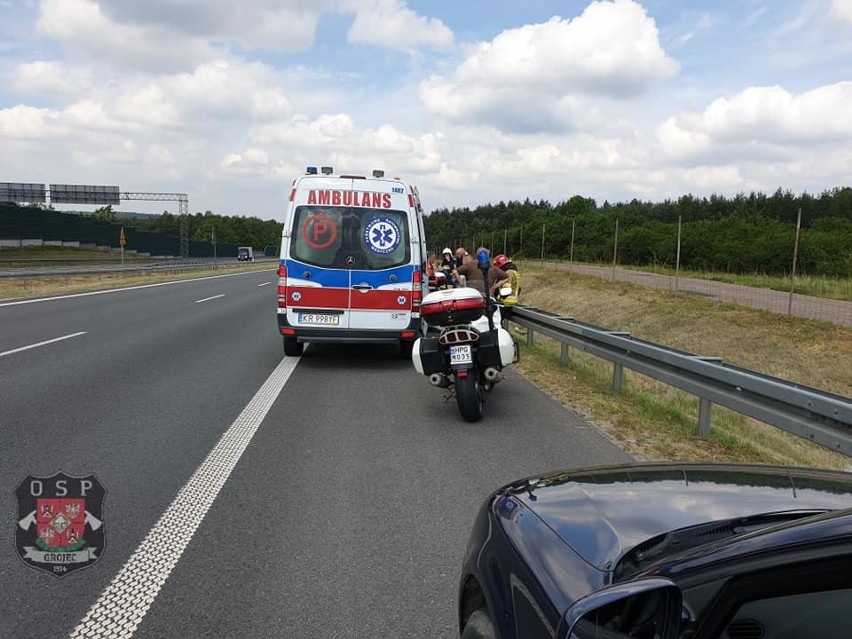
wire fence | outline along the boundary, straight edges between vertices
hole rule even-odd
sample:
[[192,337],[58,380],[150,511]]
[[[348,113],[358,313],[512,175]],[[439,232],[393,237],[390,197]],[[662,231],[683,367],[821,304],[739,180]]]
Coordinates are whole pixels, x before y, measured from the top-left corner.
[[[451,248],[462,246],[472,253],[482,245],[493,254],[503,253],[514,258],[515,263],[529,264],[644,285],[664,290],[692,294],[782,314],[825,321],[852,327],[852,277],[804,277],[796,272],[800,256],[801,216],[786,236],[741,237],[746,244],[761,244],[764,252],[773,254],[777,264],[779,255],[786,255],[787,275],[773,276],[756,273],[744,277],[746,283],[737,284],[714,279],[731,273],[708,273],[707,277],[695,277],[694,271],[685,275],[681,272],[682,258],[686,252],[696,250],[694,240],[682,251],[682,227],[680,220],[667,231],[670,235],[659,252],[655,252],[654,266],[646,269],[637,262],[630,264],[632,252],[619,239],[619,220],[615,217],[610,234],[596,234],[597,257],[584,259],[578,248],[576,262],[575,247],[582,246],[587,253],[590,245],[581,244],[580,231],[573,225],[542,225],[532,231],[528,228],[509,228],[470,235],[467,239],[453,240]],[[852,266],[852,245],[831,251],[833,260]]]
[[600,266],[586,264],[542,261],[521,262],[522,267],[538,267],[563,271],[568,275],[574,273],[642,285],[658,289],[695,295],[786,315],[819,320],[852,327],[852,302],[810,296],[768,289],[696,278],[669,276],[618,267]]

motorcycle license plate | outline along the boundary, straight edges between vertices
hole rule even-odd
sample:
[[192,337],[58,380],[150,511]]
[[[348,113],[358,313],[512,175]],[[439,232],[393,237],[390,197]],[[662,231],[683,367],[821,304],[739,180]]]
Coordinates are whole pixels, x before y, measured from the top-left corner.
[[472,363],[472,349],[470,344],[464,344],[462,345],[456,345],[450,346],[450,364],[467,364]]

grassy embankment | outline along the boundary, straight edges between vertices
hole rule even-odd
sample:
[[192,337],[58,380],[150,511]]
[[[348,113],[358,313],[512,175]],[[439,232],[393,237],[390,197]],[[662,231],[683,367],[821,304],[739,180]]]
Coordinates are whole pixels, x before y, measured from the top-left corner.
[[[530,268],[524,270],[522,302],[608,329],[629,331],[633,336],[700,355],[722,357],[726,362],[846,396],[852,395],[852,330],[832,324],[788,317],[680,293],[668,292],[609,280],[557,272]],[[522,344],[521,362],[515,368],[562,403],[583,415],[634,457],[650,460],[681,460],[748,461],[829,468],[852,468],[851,459],[719,406],[714,406],[710,438],[697,437],[698,398],[626,369],[622,393],[612,391],[612,364],[572,348],[569,366],[560,366],[558,342],[537,335],[534,348],[527,346],[524,337],[516,337]]]
[[[245,263],[238,263],[235,258],[221,258],[218,264],[194,268],[137,272],[133,271],[84,275],[52,275],[47,277],[31,276],[24,278],[0,278],[0,301],[104,290],[174,280],[198,278],[235,270],[275,270],[276,261]],[[119,251],[107,252],[95,250],[57,247],[31,248],[7,248],[0,249],[0,268],[11,266],[7,260],[62,260],[62,266],[106,264],[121,264],[121,256]],[[143,264],[162,260],[125,255],[125,265]],[[42,267],[46,264],[31,262],[32,266]],[[13,265],[19,269],[25,264],[18,262]]]

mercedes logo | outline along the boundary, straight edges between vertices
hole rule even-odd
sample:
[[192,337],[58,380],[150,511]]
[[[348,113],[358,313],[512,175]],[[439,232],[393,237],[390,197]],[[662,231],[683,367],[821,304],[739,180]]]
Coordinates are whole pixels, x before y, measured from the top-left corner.
[[345,261],[346,265],[351,267],[355,264],[356,260],[354,256],[350,255],[346,256]]

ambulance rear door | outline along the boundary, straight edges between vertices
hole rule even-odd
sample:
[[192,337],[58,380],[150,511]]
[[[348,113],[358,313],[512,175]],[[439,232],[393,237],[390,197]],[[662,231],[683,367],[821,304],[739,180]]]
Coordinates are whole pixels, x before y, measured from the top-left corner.
[[288,260],[287,316],[290,326],[360,331],[381,330],[406,330],[411,322],[415,262],[411,240],[409,199],[404,185],[394,181],[357,178],[304,178],[294,194],[294,211],[291,222]]
[[[354,250],[347,252],[346,259],[350,263],[350,329],[405,331],[411,324],[415,266],[416,261],[413,257],[407,197],[399,193],[384,194],[378,198],[365,191],[360,200],[380,204],[376,206],[352,208],[351,215],[357,218],[355,234],[349,244]],[[386,182],[380,184],[387,188],[403,190],[402,185]],[[356,184],[355,188],[375,188],[375,183]]]

